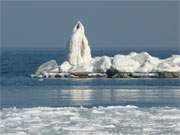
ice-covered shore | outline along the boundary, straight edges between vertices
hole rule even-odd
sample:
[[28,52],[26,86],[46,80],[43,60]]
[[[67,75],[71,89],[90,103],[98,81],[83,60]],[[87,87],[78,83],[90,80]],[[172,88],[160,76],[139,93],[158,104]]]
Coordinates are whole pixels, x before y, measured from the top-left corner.
[[81,22],[78,21],[73,30],[72,36],[71,36],[68,48],[69,48],[68,60],[63,62],[62,64],[58,65],[58,63],[54,60],[49,61],[41,65],[36,72],[35,76],[40,77],[180,77],[180,55],[173,55],[170,57],[165,59],[161,59],[152,56],[146,52],[136,53],[137,52],[132,52],[127,55],[119,54],[115,55],[112,57],[105,56],[97,57],[91,57],[91,51],[89,46],[88,41],[85,35],[85,31],[84,27]]

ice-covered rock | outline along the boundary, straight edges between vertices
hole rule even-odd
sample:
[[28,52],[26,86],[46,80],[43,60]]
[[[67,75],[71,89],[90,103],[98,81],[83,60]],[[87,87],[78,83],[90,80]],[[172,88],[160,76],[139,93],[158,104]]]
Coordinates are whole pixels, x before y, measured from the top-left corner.
[[60,66],[61,72],[69,72],[72,67],[71,63],[70,65],[68,61],[63,62]]
[[127,55],[116,55],[114,56],[112,65],[114,69],[118,70],[120,72],[150,72],[154,71],[155,67],[159,64],[161,60],[159,58],[153,57],[146,52],[138,53],[134,53],[134,52]]
[[[67,61],[63,62],[59,67],[57,63],[55,60],[53,60],[49,61],[41,65],[38,69],[36,73],[36,76],[49,78],[48,77],[60,76],[63,76],[58,73],[70,73],[68,76],[73,75],[81,77],[88,77],[90,72],[91,73],[96,73],[98,76],[98,73],[106,73],[108,77],[118,78],[137,77],[162,77],[179,77],[180,75],[180,55],[174,55],[168,58],[164,59],[160,59],[156,57],[154,57],[145,52],[139,53],[134,53],[134,52],[127,55],[118,54],[113,57],[111,57],[105,56],[92,58],[90,62],[85,64],[72,65]],[[156,73],[157,74],[152,74],[152,73]],[[97,75],[91,74],[95,76]],[[144,74],[139,74],[142,73]]]
[[161,60],[161,61],[154,70],[156,71],[163,72],[165,71],[170,72],[180,72],[180,55],[172,55],[172,56],[163,60]]
[[69,71],[70,72],[75,73],[88,72],[93,72],[93,65],[91,63],[87,64],[89,63],[85,64],[80,64],[72,67]]
[[85,35],[85,31],[84,27],[80,21],[78,21],[76,25],[74,27],[72,35],[70,40],[69,47],[69,63],[73,65],[86,64],[90,62],[91,60],[91,52],[90,48],[88,44],[88,41]]
[[131,56],[127,55],[122,55],[118,54],[120,55],[116,55],[113,57],[113,61],[112,66],[113,68],[120,72],[134,72],[139,66],[140,68],[140,64],[139,62],[132,59]]
[[143,53],[131,53],[128,55],[115,55],[113,59],[112,66],[112,67],[120,72],[162,72],[166,71],[171,72],[180,72],[180,55],[173,55],[173,56],[166,59],[160,59],[156,57],[154,57],[150,55],[146,52],[141,52]]
[[79,20],[74,27],[72,35],[68,46],[69,50],[68,56],[69,56],[68,60],[63,62],[62,64],[58,66],[57,62],[54,60],[49,61],[41,65],[36,72],[36,76],[43,77],[55,76],[62,77],[77,77],[75,76],[84,77],[100,76],[115,77],[113,78],[119,77],[123,78],[132,77],[180,77],[180,55],[173,55],[170,57],[165,59],[161,59],[152,56],[146,52],[137,53],[132,51],[129,55],[118,54],[113,57],[104,56],[91,58],[91,51],[89,46],[88,41],[85,35],[85,31],[84,27]]
[[160,62],[159,58],[153,57],[146,52],[142,52],[142,53],[137,54],[133,57],[132,58],[133,60],[138,61],[138,62],[140,66],[136,69],[135,68],[135,72],[152,72],[155,66],[156,67],[159,63]]
[[45,75],[49,73],[50,72],[56,72],[54,71],[59,72],[59,68],[57,62],[55,60],[51,60],[47,62],[42,64],[43,65],[40,65],[35,74],[37,76],[41,75],[41,74]]
[[95,57],[92,61],[93,68],[93,72],[105,72],[109,69],[111,68],[112,63],[111,62],[112,58],[107,56],[104,56],[100,57]]
[[63,72],[73,72],[71,73],[80,72],[78,73],[83,72],[105,72],[109,69],[111,68],[111,60],[113,59],[107,56],[102,56],[104,57],[98,57],[92,58],[92,60],[88,63],[85,64],[81,63],[83,64],[74,65],[68,64],[70,63],[66,61],[64,62],[60,65],[62,73]]

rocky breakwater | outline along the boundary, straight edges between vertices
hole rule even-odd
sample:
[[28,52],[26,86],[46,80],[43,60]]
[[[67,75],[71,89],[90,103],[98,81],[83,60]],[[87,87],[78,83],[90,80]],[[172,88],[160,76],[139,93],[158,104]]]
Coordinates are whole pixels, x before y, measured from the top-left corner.
[[42,78],[95,78],[99,77],[116,78],[180,78],[180,55],[173,55],[167,58],[163,59],[156,57],[151,56],[149,53],[145,52],[138,53],[132,52],[127,55],[119,54],[112,56],[114,57],[105,56],[91,57],[91,50],[87,38],[85,34],[85,30],[83,25],[79,20],[73,28],[72,35],[69,41],[68,48],[68,57],[65,61],[60,64],[57,63],[56,60],[51,60],[40,65],[33,77]]

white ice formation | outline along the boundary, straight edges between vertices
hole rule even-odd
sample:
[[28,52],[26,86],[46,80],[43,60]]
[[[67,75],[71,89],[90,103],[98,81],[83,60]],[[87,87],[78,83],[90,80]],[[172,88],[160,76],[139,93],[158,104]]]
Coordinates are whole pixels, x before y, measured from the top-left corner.
[[156,57],[154,57],[150,55],[146,52],[138,53],[133,52],[127,55],[121,55],[119,54],[114,56],[112,64],[113,68],[121,72],[159,72],[163,71],[172,72],[180,72],[180,55],[174,55],[166,59],[160,59]]
[[111,57],[105,56],[92,58],[91,62],[88,64],[82,64],[74,66],[70,64],[67,61],[62,64],[61,66],[61,70],[67,72],[105,72],[110,69],[112,68],[115,69],[120,72],[164,72],[164,71],[171,72],[180,72],[180,55],[174,55],[168,58],[164,59],[160,59],[156,57],[154,57],[150,55],[146,52],[136,53],[134,52],[127,55],[118,54],[113,57]]
[[52,60],[40,66],[37,72],[36,71],[36,75],[43,74],[46,76],[47,73],[52,75],[58,73],[91,73],[104,73],[111,69],[115,70],[119,72],[141,72],[145,73],[154,72],[180,72],[180,55],[173,55],[170,57],[165,59],[161,59],[152,56],[146,52],[137,53],[135,52],[131,52],[130,54],[126,55],[118,54],[113,57],[104,56],[91,58],[91,51],[89,46],[88,41],[85,35],[85,31],[84,27],[80,21],[78,21],[76,25],[74,27],[72,35],[68,46],[69,50],[68,57],[69,55],[68,61],[63,62],[62,64],[58,66],[56,62]]
[[78,21],[76,25],[74,27],[72,35],[70,40],[69,47],[69,63],[73,65],[87,64],[91,61],[91,53],[90,48],[88,44],[88,41],[85,35],[85,31],[84,27],[80,21]]

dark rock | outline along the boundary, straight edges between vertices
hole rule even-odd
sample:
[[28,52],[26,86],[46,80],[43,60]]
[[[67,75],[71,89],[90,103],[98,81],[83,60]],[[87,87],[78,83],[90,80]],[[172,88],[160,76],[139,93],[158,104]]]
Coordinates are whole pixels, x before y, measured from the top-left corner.
[[87,75],[89,76],[87,77],[92,78],[107,78],[107,74],[105,73],[91,73]]
[[106,73],[108,78],[128,78],[132,77],[132,73],[128,72],[120,72],[115,69],[112,68],[108,70],[107,71]]
[[37,75],[32,75],[33,79],[34,77],[41,78],[180,78],[180,72],[147,72],[118,72],[117,70],[113,69],[109,69],[106,73],[102,72],[95,73],[91,72],[84,72],[62,73],[50,73],[52,72],[46,73],[41,73]]
[[57,74],[53,77],[58,78],[62,78],[62,76],[58,74]]
[[131,76],[131,74],[127,72],[119,72],[115,74],[110,78],[130,78]]
[[76,76],[80,78],[88,78],[88,76],[89,72],[75,72],[71,73],[71,75]]
[[107,76],[108,78],[112,78],[114,75],[115,77],[118,72],[116,69],[110,68],[110,69],[106,71]]
[[180,78],[180,72],[159,72],[159,78]]

